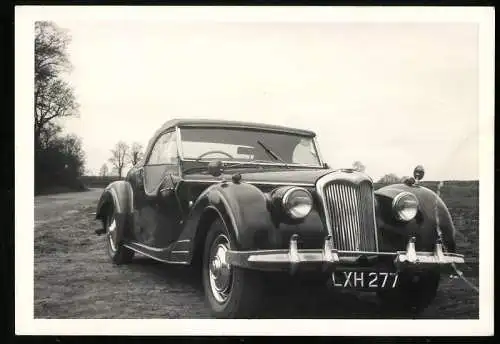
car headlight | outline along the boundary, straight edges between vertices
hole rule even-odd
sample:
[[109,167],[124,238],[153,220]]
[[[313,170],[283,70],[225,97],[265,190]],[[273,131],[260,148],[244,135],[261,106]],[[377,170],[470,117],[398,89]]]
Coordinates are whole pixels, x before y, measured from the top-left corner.
[[297,187],[293,187],[288,190],[284,193],[282,200],[282,204],[283,208],[287,214],[289,216],[293,219],[302,219],[306,217],[310,212],[312,210],[313,204],[312,196],[306,189]]
[[416,215],[418,210],[418,200],[414,194],[407,192],[401,192],[393,198],[392,207],[395,215],[398,220],[405,221],[409,221],[413,219]]

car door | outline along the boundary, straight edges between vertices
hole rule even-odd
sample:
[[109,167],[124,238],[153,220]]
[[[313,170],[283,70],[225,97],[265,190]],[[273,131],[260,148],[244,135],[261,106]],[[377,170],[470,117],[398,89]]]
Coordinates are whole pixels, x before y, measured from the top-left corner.
[[166,247],[172,242],[176,240],[178,236],[181,217],[179,206],[175,193],[175,189],[179,174],[179,170],[177,150],[177,137],[174,130],[166,132],[159,136],[139,173],[142,178],[141,197],[141,201],[137,205],[136,237],[143,243],[151,247],[162,248]]

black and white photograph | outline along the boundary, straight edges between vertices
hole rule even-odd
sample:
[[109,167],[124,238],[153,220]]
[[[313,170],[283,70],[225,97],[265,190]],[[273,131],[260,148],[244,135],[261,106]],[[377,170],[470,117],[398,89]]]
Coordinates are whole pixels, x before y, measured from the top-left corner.
[[16,334],[168,334],[417,335],[477,335],[493,333],[493,275],[494,9],[485,7],[457,8],[308,7],[20,6],[16,8],[16,163],[15,272]]

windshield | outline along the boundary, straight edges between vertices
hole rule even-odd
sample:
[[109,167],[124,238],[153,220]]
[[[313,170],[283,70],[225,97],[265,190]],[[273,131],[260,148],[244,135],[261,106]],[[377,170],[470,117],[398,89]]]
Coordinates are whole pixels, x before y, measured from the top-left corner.
[[225,161],[246,162],[262,162],[321,166],[314,142],[312,137],[298,135],[296,134],[261,131],[242,129],[210,128],[180,128],[182,159],[203,160],[207,161],[217,159]]

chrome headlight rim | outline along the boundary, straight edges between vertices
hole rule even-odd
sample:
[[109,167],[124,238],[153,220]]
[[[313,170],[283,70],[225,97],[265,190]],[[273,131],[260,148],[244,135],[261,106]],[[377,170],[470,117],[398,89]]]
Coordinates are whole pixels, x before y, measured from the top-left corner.
[[[290,187],[284,194],[282,198],[281,204],[282,208],[287,215],[289,217],[293,220],[301,220],[305,218],[309,215],[312,210],[313,206],[313,199],[311,193],[306,189],[302,187]],[[298,191],[303,192],[307,195],[310,203],[309,208],[304,214],[299,215],[293,212],[292,207],[289,206],[289,202],[293,194]]]
[[[418,212],[418,210],[419,204],[418,199],[413,193],[405,191],[398,193],[394,198],[392,202],[392,210],[397,220],[405,222],[409,222],[415,218]],[[405,197],[410,197],[411,199],[412,197],[415,202],[415,209],[414,214],[410,217],[402,217],[401,212],[405,209],[399,210],[396,208],[401,199]]]

